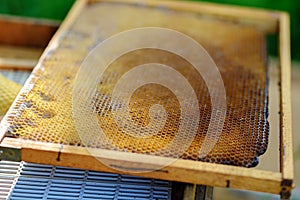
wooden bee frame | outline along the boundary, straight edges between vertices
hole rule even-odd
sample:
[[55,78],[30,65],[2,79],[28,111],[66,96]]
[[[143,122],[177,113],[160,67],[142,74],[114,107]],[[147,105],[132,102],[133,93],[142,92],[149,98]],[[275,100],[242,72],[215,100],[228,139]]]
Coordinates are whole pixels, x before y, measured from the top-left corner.
[[[188,160],[178,160],[160,170],[153,171],[153,172],[133,174],[133,175],[197,184],[220,187],[243,189],[270,193],[275,194],[279,194],[284,198],[289,198],[293,186],[293,158],[292,141],[291,118],[291,91],[290,75],[291,71],[290,48],[290,30],[289,17],[287,13],[275,11],[269,11],[237,7],[225,6],[206,3],[185,2],[171,1],[144,0],[142,3],[148,6],[159,6],[174,10],[193,12],[213,18],[220,18],[235,22],[235,23],[252,25],[267,34],[278,34],[279,44],[280,94],[280,171],[276,172],[232,166]],[[101,163],[84,148],[57,144],[28,141],[24,142],[16,138],[9,138],[5,137],[5,121],[9,116],[9,111],[2,123],[0,131],[2,159],[13,159],[36,163],[56,165],[109,172],[120,173],[119,171],[112,169]],[[164,158],[155,156],[143,155],[138,156],[127,153],[105,150],[98,156],[102,159],[113,160],[116,164],[120,163],[123,166],[140,166],[144,167],[151,166],[155,166]],[[59,37],[73,22],[82,9],[89,3],[93,3],[96,1],[77,0],[69,14],[43,54],[41,60],[45,57],[50,50],[59,43]],[[141,0],[97,0],[119,3],[134,4],[141,3]]]

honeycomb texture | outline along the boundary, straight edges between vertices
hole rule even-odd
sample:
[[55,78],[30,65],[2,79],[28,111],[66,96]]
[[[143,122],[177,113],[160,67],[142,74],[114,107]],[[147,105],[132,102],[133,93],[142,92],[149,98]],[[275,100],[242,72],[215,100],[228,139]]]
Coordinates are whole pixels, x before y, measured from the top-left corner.
[[22,86],[8,79],[1,74],[0,75],[0,120],[2,115],[3,116],[7,111],[17,95],[22,87]]
[[186,34],[196,40],[206,49],[217,65],[224,82],[227,101],[227,113],[221,136],[211,152],[206,157],[199,157],[197,153],[200,149],[206,135],[211,113],[210,95],[203,79],[187,61],[169,52],[152,49],[138,50],[125,55],[113,62],[105,72],[93,100],[93,108],[105,133],[110,140],[112,145],[108,146],[102,146],[92,141],[89,145],[95,148],[99,148],[172,157],[172,151],[165,155],[161,155],[156,151],[162,148],[171,141],[178,130],[180,122],[180,105],[172,92],[166,88],[155,84],[148,84],[136,90],[132,97],[129,105],[131,118],[137,125],[146,126],[149,122],[149,106],[158,103],[164,106],[168,114],[168,118],[164,127],[156,134],[151,137],[136,138],[124,133],[118,126],[114,120],[111,112],[112,107],[111,96],[114,86],[119,78],[129,70],[140,64],[153,62],[165,64],[171,66],[183,75],[189,81],[199,99],[200,120],[197,134],[190,146],[182,156],[182,159],[187,159],[248,167],[252,167],[258,164],[258,156],[265,152],[268,144],[269,125],[267,120],[268,110],[268,86],[266,56],[265,37],[263,33],[249,26],[243,26],[226,21],[206,18],[196,14],[152,7],[109,3],[94,3],[85,7],[69,29],[60,36],[59,46],[52,48],[34,71],[22,92],[7,120],[7,131],[6,137],[15,137],[29,140],[78,146],[84,146],[77,132],[72,116],[72,92],[75,76],[82,62],[89,52],[100,42],[112,35],[122,31],[140,27],[163,27],[173,29]]

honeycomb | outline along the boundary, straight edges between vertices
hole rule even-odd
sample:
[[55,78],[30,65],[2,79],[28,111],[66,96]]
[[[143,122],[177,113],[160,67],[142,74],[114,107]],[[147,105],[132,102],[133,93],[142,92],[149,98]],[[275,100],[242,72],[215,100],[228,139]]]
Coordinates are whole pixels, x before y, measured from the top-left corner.
[[20,90],[22,86],[8,79],[0,73],[0,120],[1,120],[3,115],[6,113],[16,96]]
[[[29,140],[77,146],[89,146],[95,148],[156,155],[170,157],[175,157],[173,150],[162,155],[157,151],[161,149],[173,140],[180,124],[180,106],[177,98],[168,88],[155,84],[147,84],[137,89],[131,97],[129,105],[131,119],[139,126],[146,126],[150,123],[149,108],[154,104],[161,104],[169,115],[163,128],[151,137],[143,137],[137,138],[125,133],[117,124],[112,115],[112,107],[115,106],[111,99],[112,93],[116,83],[123,75],[135,66],[142,64],[155,62],[171,66],[185,77],[193,88],[198,99],[200,114],[200,119],[197,133],[190,146],[180,158],[185,159],[248,167],[252,167],[258,165],[258,157],[266,151],[268,142],[269,126],[267,119],[268,115],[268,87],[265,38],[263,33],[250,26],[241,25],[219,19],[212,19],[193,13],[175,11],[153,7],[110,3],[94,3],[86,6],[68,30],[60,35],[59,45],[48,52],[40,64],[34,71],[7,118],[7,125],[6,137],[14,137]],[[223,80],[226,92],[227,110],[224,126],[220,137],[208,155],[201,158],[198,154],[206,135],[211,115],[211,103],[208,89],[202,77],[188,61],[169,52],[155,49],[145,49],[137,50],[122,56],[113,62],[103,74],[103,78],[96,88],[96,94],[92,100],[94,111],[104,132],[110,140],[110,146],[95,142],[91,137],[89,144],[83,143],[76,129],[72,113],[72,92],[76,76],[81,64],[89,52],[100,42],[119,32],[140,27],[163,27],[179,31],[191,37],[197,41],[206,49],[217,65]],[[139,132],[139,129],[132,129],[131,132]]]

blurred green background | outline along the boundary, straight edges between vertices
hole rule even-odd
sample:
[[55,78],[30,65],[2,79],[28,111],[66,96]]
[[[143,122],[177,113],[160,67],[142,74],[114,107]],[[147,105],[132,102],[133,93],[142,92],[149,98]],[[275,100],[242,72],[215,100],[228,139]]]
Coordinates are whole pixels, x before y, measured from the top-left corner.
[[[7,14],[30,17],[51,19],[58,20],[63,20],[67,13],[70,8],[75,0],[0,0],[0,13]],[[205,0],[208,2],[212,2],[228,4],[245,6],[256,7],[279,10],[285,11],[290,13],[291,19],[292,58],[295,59],[300,60],[300,0],[243,0]],[[269,51],[275,56],[277,52],[276,45],[276,37],[269,37]],[[191,0],[194,1],[202,1],[200,0]]]
[[63,20],[75,0],[0,0],[0,13],[7,14],[22,16],[38,18],[42,18],[58,20]]

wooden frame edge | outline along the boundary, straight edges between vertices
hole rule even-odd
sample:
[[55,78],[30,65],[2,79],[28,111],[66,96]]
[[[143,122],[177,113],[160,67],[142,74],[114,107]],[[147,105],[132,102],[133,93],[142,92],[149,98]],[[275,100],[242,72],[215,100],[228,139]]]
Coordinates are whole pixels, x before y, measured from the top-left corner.
[[55,34],[50,41],[47,47],[41,57],[39,62],[45,58],[49,52],[57,47],[59,43],[60,38],[64,31],[68,29],[72,24],[77,15],[79,15],[80,11],[86,6],[87,2],[87,0],[76,0],[74,4],[71,8],[66,17],[59,28],[58,29]]
[[[57,165],[76,168],[126,174],[138,176],[190,183],[228,188],[244,189],[248,190],[280,194],[281,190],[281,184],[282,178],[281,173],[249,168],[245,168],[234,166],[179,159],[161,169],[150,171],[153,167],[157,169],[157,166],[161,166],[160,163],[164,162],[169,158],[154,156],[129,153],[98,149],[93,154],[84,147],[77,147],[66,145],[38,142],[11,138],[5,138],[1,145],[2,147],[17,148],[21,148],[21,152],[22,160],[26,162],[32,162],[42,164],[46,164]],[[143,171],[144,169],[151,172],[134,173],[137,171]],[[100,162],[99,158],[106,163]],[[112,165],[107,166],[108,162]]]
[[280,85],[280,170],[282,174],[282,195],[286,196],[290,196],[290,192],[294,185],[293,181],[294,175],[293,147],[292,136],[292,127],[291,120],[292,122],[291,111],[291,67],[290,32],[290,21],[288,13],[281,12],[279,18],[279,59],[280,71],[279,75]]
[[0,34],[0,43],[2,44],[20,46],[32,47],[41,48],[45,48],[58,28],[60,23],[54,20],[38,19],[34,18],[20,17],[5,15],[0,14],[0,27],[2,27]]
[[[191,2],[193,1],[186,2],[174,0],[142,0],[144,1],[136,0],[88,0],[89,3],[100,2],[122,3],[127,4],[134,4],[143,6],[156,7],[161,7],[178,11],[185,11],[192,12],[200,14],[204,14],[215,18],[224,19],[227,21],[231,21],[235,23],[240,23],[244,24],[253,25],[260,30],[267,34],[274,33],[278,31],[278,19],[280,12],[272,10],[267,10],[255,8],[249,8],[238,6],[222,5],[214,3],[202,2]],[[255,15],[252,14],[255,10]]]
[[0,58],[0,70],[16,70],[31,71],[37,63],[37,59],[24,59],[8,58],[6,59]]
[[33,68],[37,63],[39,58],[43,51],[43,49],[41,48],[28,47],[18,46],[8,45],[4,45],[0,43],[0,70],[14,70],[27,71],[31,71]]

